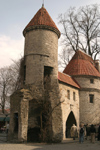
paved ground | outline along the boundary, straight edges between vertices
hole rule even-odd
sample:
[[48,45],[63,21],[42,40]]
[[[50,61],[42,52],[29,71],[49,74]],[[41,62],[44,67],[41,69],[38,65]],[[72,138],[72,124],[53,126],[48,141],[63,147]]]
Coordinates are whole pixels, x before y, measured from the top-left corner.
[[89,142],[85,142],[82,144],[80,144],[77,142],[73,143],[59,144],[42,145],[44,144],[13,144],[1,143],[0,146],[0,150],[100,150],[100,143],[96,142],[95,144],[87,143]]
[[68,139],[62,143],[60,144],[44,144],[40,143],[42,144],[39,143],[35,144],[37,143],[22,144],[17,144],[7,143],[6,140],[6,135],[2,136],[0,136],[0,150],[100,150],[100,141],[97,141],[93,144],[89,142],[91,141],[86,141],[82,144],[79,143],[78,140],[73,141],[72,139]]

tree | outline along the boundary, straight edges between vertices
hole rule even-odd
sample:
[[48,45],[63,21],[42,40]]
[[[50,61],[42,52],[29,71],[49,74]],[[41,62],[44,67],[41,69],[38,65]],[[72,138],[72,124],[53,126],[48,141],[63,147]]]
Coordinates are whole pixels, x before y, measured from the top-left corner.
[[20,72],[21,68],[21,64],[23,60],[23,59],[22,55],[20,59],[16,61],[17,60],[13,60],[12,59],[13,63],[10,67],[11,72],[12,72],[14,84],[13,91],[15,91],[21,88],[20,78],[21,78]]
[[[44,96],[40,99],[35,99],[34,101],[34,88],[32,86],[28,85],[27,84],[26,89],[28,89],[28,94],[25,94],[27,95],[29,94],[30,95],[30,99],[32,100],[34,104],[34,108],[33,107],[31,108],[36,110],[34,111],[37,112],[38,112],[39,121],[38,122],[38,126],[40,130],[40,135],[39,139],[40,137],[39,141],[44,142],[52,142],[52,136],[51,138],[52,130],[51,132],[52,128],[51,130],[52,126],[51,128],[52,124],[52,115],[56,109],[56,108],[60,108],[58,107],[66,100],[60,101],[59,101],[55,104],[52,106],[50,97],[50,93],[49,89],[51,87],[47,85],[49,85],[49,83],[47,83],[49,81],[47,81],[45,86],[46,86],[46,91],[45,89]],[[36,87],[35,90],[37,91]]]
[[70,50],[73,50],[73,52],[77,51],[79,49],[83,50],[83,51],[89,55],[95,60],[100,53],[100,13],[99,9],[100,9],[98,5],[91,5],[89,6],[81,7],[77,10],[74,8],[70,8],[65,14],[61,14],[59,17],[59,22],[63,27],[62,38],[62,42],[64,46],[62,54],[63,52],[64,54],[65,49],[66,50],[68,54]]
[[19,76],[20,63],[20,59],[19,61],[14,61],[14,64],[8,67],[1,68],[0,71],[0,99],[1,103],[0,104],[2,111],[3,114],[6,106],[10,107],[9,106],[10,102],[9,104],[9,98],[12,93],[19,88],[18,80]]

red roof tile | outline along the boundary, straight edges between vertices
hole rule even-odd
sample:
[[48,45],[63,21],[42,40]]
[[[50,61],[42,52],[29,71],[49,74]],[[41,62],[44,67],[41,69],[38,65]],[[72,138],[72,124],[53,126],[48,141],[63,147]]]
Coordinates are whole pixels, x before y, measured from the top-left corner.
[[74,60],[75,59],[80,59],[89,61],[95,65],[95,64],[92,58],[88,55],[82,51],[80,50],[76,51],[76,52],[72,59]]
[[37,26],[42,25],[52,27],[56,29],[57,30],[58,30],[59,34],[60,37],[60,32],[57,27],[53,20],[52,19],[47,11],[43,6],[42,8],[38,10],[38,11],[28,24],[25,28],[24,30],[25,30],[29,27],[33,26]]
[[98,71],[95,67],[95,64],[93,60],[90,56],[79,50],[78,50],[72,58],[68,65],[66,67],[63,72],[67,74],[72,76],[77,75],[87,75],[100,77],[100,73]]
[[77,88],[81,88],[80,87],[77,82],[73,79],[72,80],[72,76],[71,78],[70,76],[60,72],[58,72],[58,80],[68,84],[69,85],[73,86]]

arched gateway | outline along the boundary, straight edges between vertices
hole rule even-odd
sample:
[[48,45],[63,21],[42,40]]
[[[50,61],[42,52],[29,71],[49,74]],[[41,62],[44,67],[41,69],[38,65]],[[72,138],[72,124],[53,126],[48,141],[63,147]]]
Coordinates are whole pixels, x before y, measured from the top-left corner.
[[65,137],[68,138],[70,137],[70,130],[72,125],[75,124],[77,126],[76,120],[74,115],[72,111],[71,111],[67,119],[66,124],[66,133]]

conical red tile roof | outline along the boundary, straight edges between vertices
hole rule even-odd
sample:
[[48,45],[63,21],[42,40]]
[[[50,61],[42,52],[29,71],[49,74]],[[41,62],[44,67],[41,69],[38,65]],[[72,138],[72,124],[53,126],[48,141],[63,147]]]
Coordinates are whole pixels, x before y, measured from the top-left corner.
[[60,37],[60,32],[57,27],[56,25],[50,16],[46,9],[42,6],[42,8],[38,10],[38,11],[28,24],[25,28],[24,31],[25,33],[25,29],[26,30],[31,27],[36,26],[34,27],[38,26],[42,26],[43,28],[43,25],[45,29],[45,26],[49,28],[47,29],[50,29],[50,27],[55,29],[55,33],[57,30],[58,37]]
[[98,71],[95,67],[95,64],[93,60],[90,56],[79,50],[78,50],[72,58],[68,65],[66,67],[63,72],[67,74],[72,76],[79,75],[87,75],[100,77],[100,73]]

